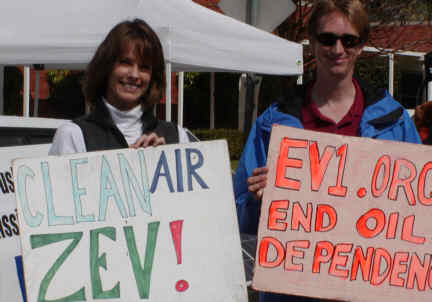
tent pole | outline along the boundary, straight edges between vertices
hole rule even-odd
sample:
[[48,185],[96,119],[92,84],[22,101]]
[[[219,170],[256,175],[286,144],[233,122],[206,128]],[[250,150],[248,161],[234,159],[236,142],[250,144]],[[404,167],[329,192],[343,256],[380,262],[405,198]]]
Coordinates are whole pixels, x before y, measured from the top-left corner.
[[257,80],[256,75],[253,73],[248,73],[246,77],[246,88],[245,109],[244,130],[245,137],[244,135],[245,141],[247,139],[249,132],[252,127],[253,120],[254,100],[255,86],[256,88]]
[[4,66],[2,65],[0,65],[0,101],[0,115],[3,115],[4,113],[5,102],[4,99]]
[[172,71],[170,62],[167,62],[166,67],[166,82],[165,101],[165,120],[169,122],[171,121],[171,69]]
[[[257,82],[256,79],[256,75],[253,73],[248,73],[246,79],[246,90],[245,111],[244,128],[245,138],[245,142],[247,138],[250,130],[252,126],[253,118],[254,97],[255,87]],[[247,23],[253,26],[256,26],[258,17],[259,1],[257,0],[248,0],[247,5],[246,19]]]
[[240,75],[239,79],[238,88],[239,92],[238,103],[238,130],[242,132],[244,131],[245,110],[245,103],[246,83],[246,77],[248,76],[244,73]]
[[34,110],[33,115],[34,117],[38,117],[39,98],[39,91],[40,75],[40,71],[38,70],[36,70],[35,79],[35,90],[34,95],[35,93],[34,97],[35,95],[34,104]]
[[210,129],[215,129],[215,74],[216,73],[212,72],[210,74]]
[[29,117],[29,113],[30,93],[30,67],[28,66],[24,66],[24,83],[23,91],[24,89],[23,98],[23,117]]
[[262,76],[257,76],[256,79],[257,80],[256,85],[254,88],[254,94],[253,98],[254,102],[253,112],[252,119],[254,121],[257,119],[258,115],[258,114],[259,94],[262,81]]
[[430,52],[423,56],[424,71],[424,75],[426,82],[425,89],[426,95],[426,99],[425,97],[426,102],[431,101],[432,101],[432,80],[430,77],[431,75],[432,77],[432,62],[429,61],[432,59],[432,52]]
[[427,97],[426,101],[432,101],[432,81],[429,81],[427,85]]
[[184,72],[179,72],[178,75],[178,104],[177,121],[178,125],[183,126],[183,117],[184,97]]
[[392,95],[393,97],[394,91],[394,54],[389,54],[389,85],[388,90],[391,96]]

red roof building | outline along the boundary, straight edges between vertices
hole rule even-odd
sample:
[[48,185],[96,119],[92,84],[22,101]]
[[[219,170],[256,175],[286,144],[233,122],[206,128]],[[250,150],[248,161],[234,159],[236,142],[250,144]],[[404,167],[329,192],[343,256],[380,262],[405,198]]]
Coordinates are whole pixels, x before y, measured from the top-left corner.
[[[192,1],[203,6],[214,11],[218,12],[223,14],[223,11],[218,7],[219,0],[194,0]],[[231,1],[235,1],[237,0],[233,0]]]
[[432,51],[432,24],[417,24],[415,25],[391,26],[389,25],[372,27],[369,45],[380,48],[389,49],[394,49],[408,51],[423,52],[427,53]]
[[[388,50],[399,50],[406,51],[423,52],[427,53],[432,51],[432,23],[426,23],[420,24],[394,25],[376,26],[371,27],[370,39],[367,45]],[[275,33],[285,38],[297,41],[308,39],[306,30],[307,20],[311,10],[311,5],[306,5],[297,8],[275,31]]]

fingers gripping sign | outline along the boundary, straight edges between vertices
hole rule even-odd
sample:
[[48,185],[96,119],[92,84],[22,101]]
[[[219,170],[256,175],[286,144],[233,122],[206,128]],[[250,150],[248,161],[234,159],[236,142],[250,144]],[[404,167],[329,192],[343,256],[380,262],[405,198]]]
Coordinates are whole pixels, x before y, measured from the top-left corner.
[[262,200],[263,190],[267,184],[267,178],[268,168],[266,167],[258,167],[253,170],[251,175],[248,179],[247,184],[248,182],[248,190],[256,200]]
[[138,138],[136,142],[133,144],[129,146],[132,148],[136,148],[134,149],[141,148],[145,148],[150,146],[154,146],[153,147],[166,144],[165,138],[164,137],[160,137],[155,133],[153,132],[149,134],[144,134]]

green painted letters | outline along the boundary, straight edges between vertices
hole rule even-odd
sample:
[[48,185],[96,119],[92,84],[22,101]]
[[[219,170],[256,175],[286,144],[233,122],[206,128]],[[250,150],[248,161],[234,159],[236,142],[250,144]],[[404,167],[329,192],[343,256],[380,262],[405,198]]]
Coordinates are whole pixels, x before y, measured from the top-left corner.
[[141,299],[149,299],[150,284],[150,280],[154,257],[156,243],[158,230],[160,222],[152,222],[148,224],[146,247],[144,262],[144,266],[142,266],[137,249],[136,244],[133,228],[129,226],[124,227],[124,231],[128,247],[129,255],[133,270],[138,290],[139,295]]
[[82,232],[74,232],[70,233],[47,234],[35,235],[30,235],[30,241],[32,249],[35,249],[47,245],[55,243],[66,240],[72,240],[71,244],[66,248],[60,256],[54,263],[48,271],[44,277],[41,283],[39,290],[38,298],[37,302],[65,302],[86,301],[85,292],[85,287],[83,287],[71,295],[53,300],[48,300],[45,298],[48,287],[54,276],[60,267],[66,259],[72,252],[78,244],[82,238],[83,234]]
[[105,227],[90,231],[90,268],[93,298],[96,299],[120,298],[120,282],[117,282],[114,288],[110,290],[104,291],[102,287],[102,283],[99,272],[99,267],[103,267],[107,271],[106,258],[106,253],[103,253],[99,258],[99,234],[102,234],[114,241],[116,241],[116,232],[114,227]]

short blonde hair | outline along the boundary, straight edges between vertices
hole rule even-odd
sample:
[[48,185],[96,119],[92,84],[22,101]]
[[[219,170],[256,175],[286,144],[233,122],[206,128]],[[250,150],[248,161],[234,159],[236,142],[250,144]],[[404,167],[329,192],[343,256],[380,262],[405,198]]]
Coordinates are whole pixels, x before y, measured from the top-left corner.
[[358,32],[360,36],[361,40],[363,44],[367,42],[369,35],[369,26],[368,15],[365,8],[360,0],[317,0],[314,5],[308,22],[308,30],[309,38],[312,39],[317,35],[319,28],[319,22],[322,17],[334,12],[339,12],[343,14],[350,22]]

